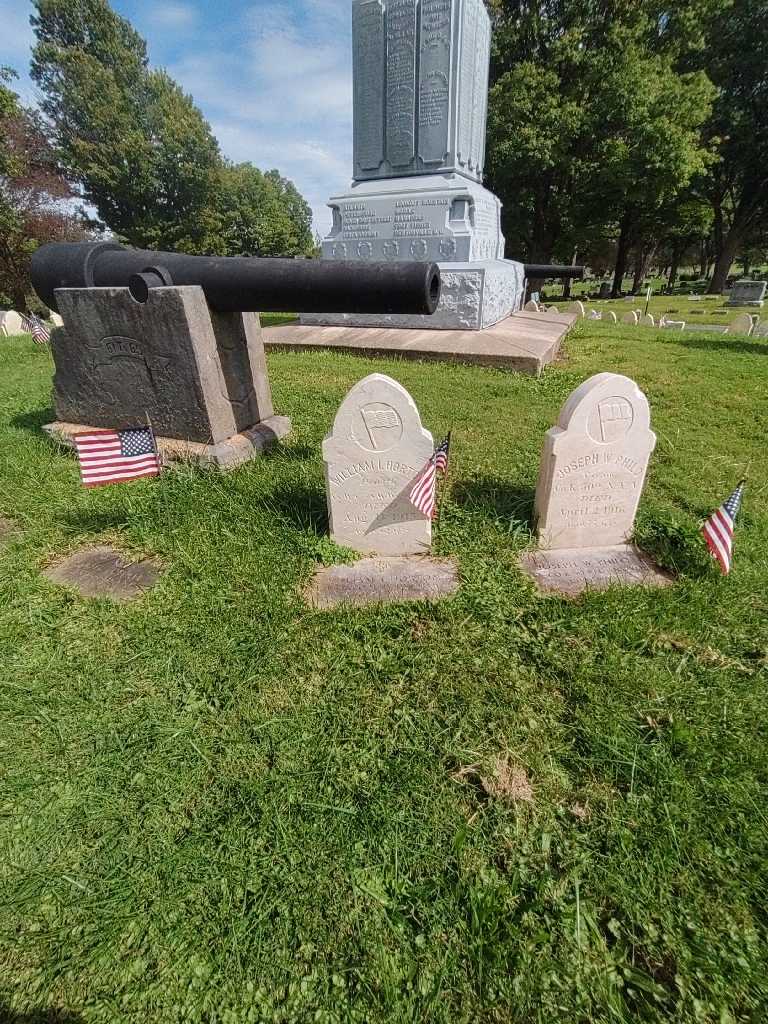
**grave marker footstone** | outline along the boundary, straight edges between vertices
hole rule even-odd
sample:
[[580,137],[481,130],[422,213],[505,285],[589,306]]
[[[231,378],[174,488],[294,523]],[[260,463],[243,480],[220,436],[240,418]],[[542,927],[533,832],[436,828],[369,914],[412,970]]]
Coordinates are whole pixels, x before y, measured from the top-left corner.
[[431,540],[431,523],[410,503],[410,492],[415,478],[434,452],[433,436],[423,428],[415,402],[398,382],[382,374],[374,373],[357,383],[346,396],[337,413],[332,430],[323,441],[323,456],[326,467],[326,483],[331,537],[339,544],[364,553],[399,555],[429,552]]
[[631,536],[649,459],[657,440],[650,428],[650,412],[647,399],[632,380],[619,374],[601,373],[586,381],[569,396],[560,413],[557,425],[548,432],[542,457],[536,495],[536,513],[540,545],[544,549],[598,547],[624,544]]
[[625,324],[634,325],[636,326],[638,323],[638,317],[637,313],[633,311],[630,311],[621,316],[621,323]]
[[639,320],[640,325],[650,327],[654,327],[656,326],[654,317],[650,314],[642,314]]
[[744,313],[736,317],[729,326],[728,333],[741,333],[749,335],[752,333],[754,325],[753,317],[750,314]]
[[0,313],[0,333],[7,337],[19,334],[24,333],[24,326],[22,318],[14,309]]

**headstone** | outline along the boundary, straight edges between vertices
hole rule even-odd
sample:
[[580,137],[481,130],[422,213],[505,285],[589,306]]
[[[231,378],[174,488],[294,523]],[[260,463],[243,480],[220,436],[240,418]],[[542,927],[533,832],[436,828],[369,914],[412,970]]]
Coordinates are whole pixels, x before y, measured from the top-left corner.
[[740,280],[735,282],[731,291],[729,299],[726,305],[730,307],[737,306],[751,306],[762,307],[764,303],[768,282],[764,281]]
[[766,320],[758,323],[755,327],[752,334],[752,338],[768,338],[768,320]]
[[500,200],[482,185],[487,115],[491,22],[483,0],[352,0],[353,69],[354,179],[352,186],[329,201],[334,223],[322,246],[323,259],[403,261],[438,261],[442,272],[442,298],[434,315],[302,314],[301,324],[341,326],[481,330],[506,318],[524,303],[524,265],[504,259]]
[[744,312],[736,317],[729,326],[728,333],[737,333],[750,335],[753,331],[754,323],[752,316]]
[[606,300],[611,298],[612,292],[612,284],[609,282],[601,282],[598,298],[601,300]]
[[20,314],[12,310],[0,312],[0,333],[7,337],[24,333],[24,327],[23,320]]
[[622,315],[621,319],[621,323],[625,324],[634,325],[636,326],[638,323],[638,314],[634,311],[630,311]]
[[619,374],[601,373],[584,382],[569,396],[560,413],[557,424],[547,434],[542,457],[536,493],[536,515],[541,549],[553,549],[615,546],[627,542],[633,533],[635,515],[643,488],[648,462],[657,439],[650,429],[650,412],[647,399],[632,380]]
[[538,303],[530,299],[523,307],[524,311],[531,312],[539,312],[540,310]]
[[607,318],[611,322],[615,324],[619,322],[616,314],[613,310],[607,311],[604,315],[604,319]]
[[643,326],[652,327],[656,326],[654,317],[650,313],[646,314],[642,314],[639,320],[639,324]]
[[418,410],[411,396],[398,382],[375,372],[357,383],[346,396],[337,413],[332,429],[323,442],[331,538],[339,544],[360,552],[387,555],[400,555],[429,552],[431,541],[431,522],[410,503],[410,493],[416,477],[433,454],[433,437],[422,426]]
[[572,313],[576,313],[581,318],[586,318],[586,310],[582,302],[577,300],[571,303],[565,310],[565,312]]
[[659,323],[659,328],[670,329],[684,330],[686,326],[686,321],[676,321],[662,317]]
[[540,292],[536,291],[531,293],[530,297],[531,301],[535,302],[538,306],[540,303]]
[[120,429],[149,423],[155,432],[161,454],[229,467],[250,459],[290,429],[290,421],[274,414],[259,321],[257,314],[211,313],[201,287],[186,286],[151,289],[146,304],[135,302],[126,288],[58,289],[55,296],[66,325],[52,332],[51,349],[55,363],[54,402],[57,422],[46,429],[56,437],[66,440],[83,427]]
[[154,584],[160,575],[161,567],[157,560],[149,558],[134,560],[126,557],[117,550],[106,546],[97,546],[78,551],[45,570],[44,575],[52,582],[73,588],[83,597],[111,599],[120,602],[134,599]]
[[457,564],[452,560],[410,555],[412,556],[366,558],[349,565],[335,565],[318,569],[307,592],[308,599],[314,607],[329,608],[341,604],[361,605],[418,600],[434,601],[452,595],[459,587]]
[[49,319],[51,323],[54,327],[62,327],[64,322],[62,317],[58,313],[51,311],[49,314]]
[[602,313],[598,312],[597,310],[591,309],[589,314],[588,319],[597,321],[602,320]]
[[559,313],[560,311],[559,307],[553,304],[547,307],[546,308],[546,312],[549,313]]

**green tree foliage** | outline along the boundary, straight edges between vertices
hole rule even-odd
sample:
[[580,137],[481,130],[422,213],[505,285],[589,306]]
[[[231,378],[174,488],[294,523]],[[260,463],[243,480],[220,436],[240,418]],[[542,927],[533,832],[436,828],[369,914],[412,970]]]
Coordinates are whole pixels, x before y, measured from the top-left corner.
[[0,302],[21,311],[36,304],[29,279],[30,259],[36,248],[45,242],[77,239],[85,236],[82,219],[71,212],[64,203],[73,193],[62,175],[38,113],[22,107],[15,92],[8,86],[13,76],[9,70],[0,68]]
[[717,144],[720,160],[704,184],[714,212],[717,259],[709,290],[712,294],[721,292],[739,249],[768,217],[768,2],[764,0],[736,0],[710,22],[707,70],[717,89],[717,97],[708,130],[709,137]]
[[495,0],[496,30],[489,117],[489,182],[505,204],[504,225],[510,254],[535,260],[570,259],[574,251],[596,245],[601,237],[619,237],[616,276],[625,271],[629,254],[644,224],[685,190],[692,178],[705,170],[709,152],[701,141],[701,127],[709,112],[713,92],[704,74],[694,70],[682,73],[677,69],[683,54],[701,53],[705,40],[699,24],[715,0],[688,0],[668,14],[655,2],[598,3],[593,0]]
[[311,250],[311,238],[305,226],[306,206],[292,184],[244,165],[235,168],[223,160],[211,129],[194,103],[165,72],[149,67],[146,43],[125,18],[116,14],[105,0],[36,0],[36,14],[32,20],[38,40],[33,53],[32,76],[42,91],[42,109],[49,120],[64,167],[81,188],[83,199],[95,207],[103,223],[132,245],[196,253],[258,251],[288,255]]

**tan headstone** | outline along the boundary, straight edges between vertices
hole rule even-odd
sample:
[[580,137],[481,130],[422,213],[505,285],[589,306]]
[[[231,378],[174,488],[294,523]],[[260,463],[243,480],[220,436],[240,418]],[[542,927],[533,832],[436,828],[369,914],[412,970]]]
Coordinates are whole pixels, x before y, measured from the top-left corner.
[[754,321],[751,315],[746,313],[742,313],[736,317],[729,326],[729,333],[739,333],[751,335],[754,325]]
[[657,440],[650,428],[650,409],[646,398],[633,381],[622,375],[601,372],[584,382],[569,397],[561,409],[557,425],[547,432],[540,468],[535,505],[540,545],[544,549],[603,547],[624,544],[631,536],[649,459]]
[[0,314],[0,333],[7,337],[19,334],[24,333],[24,327],[21,315],[11,309]]
[[361,552],[388,555],[428,553],[431,541],[431,522],[410,503],[410,492],[415,479],[435,450],[432,435],[423,428],[415,402],[398,382],[385,375],[374,373],[357,383],[346,396],[337,413],[332,430],[323,441],[323,458],[326,465],[326,484],[331,536],[337,543]]
[[586,310],[582,302],[576,300],[566,307],[564,311],[571,313],[576,313],[580,318],[584,318],[586,315]]
[[615,324],[619,322],[616,314],[613,310],[608,311],[604,314],[604,318],[608,317],[606,318],[611,322]]
[[62,327],[64,322],[62,317],[58,313],[51,311],[49,314],[49,319],[52,325],[56,327]]
[[523,310],[529,312],[540,312],[539,304],[533,300],[529,300],[523,307]]
[[640,325],[650,327],[655,327],[656,325],[654,317],[650,314],[641,314],[639,321]]
[[637,313],[633,311],[629,311],[621,317],[621,323],[625,324],[634,325],[636,326],[638,323],[638,317]]

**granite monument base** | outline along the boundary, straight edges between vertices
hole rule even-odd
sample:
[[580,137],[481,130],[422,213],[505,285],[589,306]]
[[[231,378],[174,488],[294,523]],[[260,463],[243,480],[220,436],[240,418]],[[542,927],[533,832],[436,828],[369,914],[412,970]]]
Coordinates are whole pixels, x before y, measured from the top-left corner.
[[[154,439],[163,465],[175,462],[189,462],[204,466],[216,467],[221,470],[229,470],[260,456],[280,439],[291,432],[291,421],[288,417],[273,415],[247,430],[215,443],[206,443],[158,436]],[[74,435],[101,428],[57,421],[43,426],[43,430],[56,441],[66,446],[74,448]]]
[[604,590],[613,586],[669,586],[673,581],[671,575],[661,569],[646,555],[632,545],[625,544],[605,547],[546,550],[540,550],[524,553],[520,559],[521,566],[534,580],[541,593],[568,596],[577,596],[588,590]]

